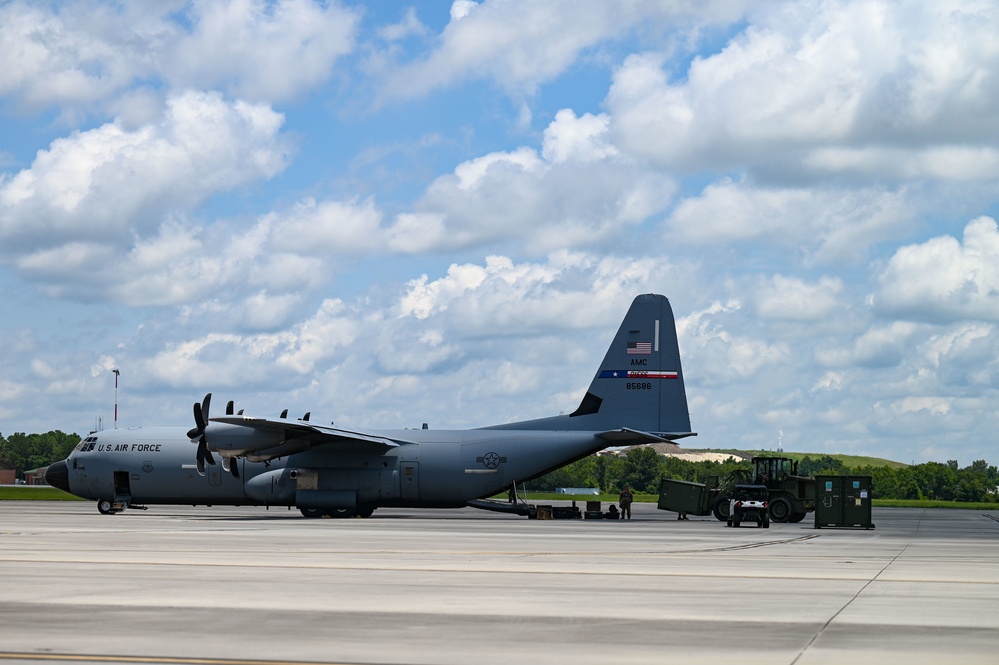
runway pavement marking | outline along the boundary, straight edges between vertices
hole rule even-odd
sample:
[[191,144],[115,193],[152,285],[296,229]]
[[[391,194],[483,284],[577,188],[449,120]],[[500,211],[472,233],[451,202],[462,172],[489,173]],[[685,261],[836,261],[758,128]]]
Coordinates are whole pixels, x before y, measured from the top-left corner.
[[886,563],[882,569],[862,586],[856,592],[846,603],[827,620],[811,638],[794,659],[790,665],[796,665],[802,657],[816,641],[819,637],[836,619],[841,614],[872,584],[893,564],[897,561],[914,542],[926,514],[924,509],[920,514],[917,524],[905,546]]
[[[789,538],[778,539],[718,547],[668,550],[654,549],[607,551],[550,551],[546,552],[510,550],[411,550],[409,555],[438,556],[500,556],[524,558],[529,557],[600,557],[619,558],[630,557],[683,555],[687,554],[737,551],[770,546],[803,542],[821,537],[820,533]],[[395,550],[336,550],[312,549],[303,551],[309,554],[319,553],[338,556],[365,556],[382,555],[393,556],[399,553]],[[282,568],[289,566],[287,562],[266,562],[236,563],[229,561],[219,563],[202,561],[197,566],[210,567]],[[42,561],[36,558],[29,559],[7,558],[0,556],[0,560],[23,563],[71,563],[86,564],[103,562],[86,559],[54,559],[47,561]],[[158,561],[131,561],[128,565],[139,566],[149,565],[172,566],[190,566],[188,562]],[[310,569],[345,568],[342,566],[304,566],[296,563],[297,568]],[[358,567],[364,569],[369,567]]]
[[114,655],[82,654],[37,653],[0,652],[0,660],[22,660],[56,662],[87,662],[122,663],[144,665],[353,665],[341,662],[269,660],[205,658],[187,657],[153,657]]

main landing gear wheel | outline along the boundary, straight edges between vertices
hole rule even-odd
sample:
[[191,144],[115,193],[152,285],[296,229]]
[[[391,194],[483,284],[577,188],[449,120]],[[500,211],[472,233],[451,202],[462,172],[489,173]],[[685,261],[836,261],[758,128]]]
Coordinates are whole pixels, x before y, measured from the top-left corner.
[[321,509],[317,508],[304,508],[304,507],[299,510],[305,518],[319,518],[323,517],[324,513]]
[[116,511],[113,510],[113,503],[109,500],[99,500],[97,503],[98,510],[101,514],[106,515],[115,514]]

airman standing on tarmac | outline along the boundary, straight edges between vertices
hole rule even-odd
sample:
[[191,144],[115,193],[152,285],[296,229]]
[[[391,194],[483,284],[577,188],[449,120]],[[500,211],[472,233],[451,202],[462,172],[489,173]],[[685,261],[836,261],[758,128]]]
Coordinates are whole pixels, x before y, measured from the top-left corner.
[[622,490],[619,496],[619,502],[621,509],[621,519],[631,519],[631,505],[633,501],[633,495],[628,485],[625,485]]

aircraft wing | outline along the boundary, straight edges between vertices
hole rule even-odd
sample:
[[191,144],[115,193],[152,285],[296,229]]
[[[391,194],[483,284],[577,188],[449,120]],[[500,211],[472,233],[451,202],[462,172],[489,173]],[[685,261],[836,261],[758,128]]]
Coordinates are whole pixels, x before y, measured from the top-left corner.
[[677,439],[689,436],[696,436],[696,433],[687,432],[679,433],[661,433],[655,434],[627,428],[620,428],[620,429],[605,431],[597,434],[598,438],[604,439],[614,446],[623,445],[637,445],[653,443],[671,442]]
[[232,431],[227,431],[224,436],[213,436],[209,432],[208,448],[217,451],[225,457],[242,457],[255,462],[265,461],[304,451],[319,446],[334,446],[352,450],[363,449],[383,451],[389,448],[412,444],[416,442],[376,434],[321,425],[301,420],[276,419],[238,415],[227,415],[209,418],[211,422],[242,427],[250,429],[244,436]]

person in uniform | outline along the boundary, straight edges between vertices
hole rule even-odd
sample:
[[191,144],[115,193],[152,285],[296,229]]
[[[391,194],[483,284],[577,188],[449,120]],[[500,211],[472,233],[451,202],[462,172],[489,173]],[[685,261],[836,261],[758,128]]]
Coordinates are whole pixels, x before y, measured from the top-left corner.
[[621,510],[621,519],[631,519],[631,505],[633,501],[633,495],[628,485],[625,485],[622,490],[619,496],[619,503]]

